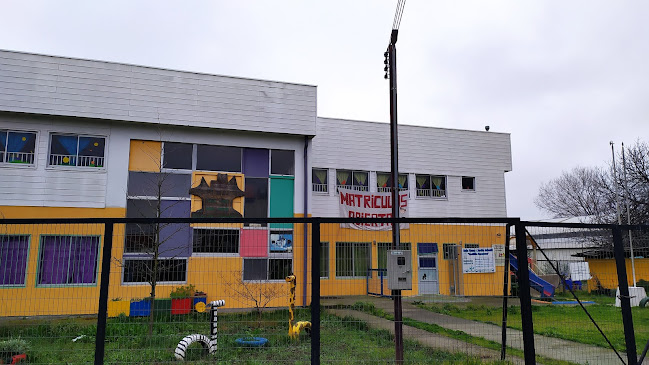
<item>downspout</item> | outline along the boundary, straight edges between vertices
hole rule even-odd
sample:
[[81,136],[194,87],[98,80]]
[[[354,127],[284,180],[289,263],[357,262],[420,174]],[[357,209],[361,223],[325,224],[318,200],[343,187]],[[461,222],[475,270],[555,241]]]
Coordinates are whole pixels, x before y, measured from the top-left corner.
[[[304,184],[303,209],[303,217],[308,218],[308,199],[310,191],[308,181],[308,148],[309,136],[304,136],[304,151],[303,155],[304,167],[303,166],[304,174],[303,178]],[[303,285],[303,291],[302,298],[303,306],[307,306],[307,283],[308,261],[308,223],[304,223],[303,232],[303,241],[304,245],[303,254],[303,273],[304,273],[302,281]]]

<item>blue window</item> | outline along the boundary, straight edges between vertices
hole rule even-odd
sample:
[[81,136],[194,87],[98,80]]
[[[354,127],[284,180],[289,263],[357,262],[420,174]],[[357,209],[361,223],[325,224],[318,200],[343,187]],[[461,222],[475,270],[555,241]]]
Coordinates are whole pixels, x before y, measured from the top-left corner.
[[0,130],[0,163],[30,164],[34,164],[34,157],[36,133],[30,132]]
[[95,167],[99,168],[104,167],[105,137],[52,134],[51,138],[49,158],[49,165],[70,166]]

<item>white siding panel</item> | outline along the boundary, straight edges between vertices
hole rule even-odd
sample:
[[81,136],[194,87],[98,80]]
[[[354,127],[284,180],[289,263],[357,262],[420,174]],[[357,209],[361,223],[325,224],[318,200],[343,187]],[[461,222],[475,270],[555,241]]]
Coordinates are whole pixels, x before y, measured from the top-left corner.
[[56,115],[179,125],[303,135],[314,135],[316,118],[316,88],[312,86],[193,73],[95,61],[46,56],[6,51],[0,51],[0,110],[31,113],[44,113]]
[[[509,134],[399,125],[399,167],[401,173],[409,173],[410,201],[410,217],[499,217],[506,216],[504,173],[512,168]],[[335,189],[335,169],[351,169],[371,171],[390,171],[390,137],[388,124],[323,118],[318,118],[317,133],[313,140],[312,167],[329,168],[329,188]],[[447,175],[447,199],[415,198],[415,174]],[[328,196],[313,194],[313,215],[318,216],[339,216],[337,197],[332,193]],[[476,191],[461,191],[461,176],[471,176],[476,178]],[[377,189],[371,185],[372,192]],[[375,185],[375,179],[370,182]]]

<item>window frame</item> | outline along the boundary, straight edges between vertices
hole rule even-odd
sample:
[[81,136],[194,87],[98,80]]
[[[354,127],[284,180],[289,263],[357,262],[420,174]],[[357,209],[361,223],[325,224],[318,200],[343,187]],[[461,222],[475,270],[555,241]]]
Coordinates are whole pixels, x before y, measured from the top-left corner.
[[477,243],[464,243],[463,248],[474,249],[480,248],[480,245]]
[[[227,227],[191,227],[191,235],[192,239],[191,246],[191,257],[239,257],[241,250],[241,232],[239,228]],[[236,245],[236,252],[198,252],[194,250],[195,230],[210,231],[226,231],[237,232]]]
[[[74,169],[72,170],[82,169],[90,171],[105,171],[108,158],[108,152],[109,140],[108,136],[99,134],[95,135],[63,132],[55,132],[53,131],[49,133],[48,149],[46,165],[48,169]],[[75,159],[75,165],[52,164],[52,143],[54,135],[61,136],[75,136],[77,140],[77,149]],[[79,156],[79,141],[81,137],[92,138],[100,138],[104,140],[103,157],[93,156],[92,157],[102,158],[103,160],[102,166],[82,166],[78,165],[80,157],[88,157],[86,156]]]
[[[416,174],[415,175],[415,185],[417,184],[417,177],[427,177],[428,181],[429,188],[424,189],[420,189],[416,186],[415,187],[416,193],[416,198],[421,199],[432,199],[443,200],[448,198],[447,175]],[[443,185],[445,189],[441,189],[433,188],[433,178],[443,178]],[[439,192],[441,193],[434,193]]]
[[[268,149],[269,151],[269,177],[270,175],[277,176],[295,176],[296,164],[295,162],[296,158],[295,159],[296,152],[295,150],[273,149]],[[293,156],[292,174],[285,174],[273,172],[273,153],[276,152],[289,153]]]
[[[349,179],[350,177],[351,184],[347,185],[339,185],[337,175],[336,178],[336,194],[339,194],[338,188],[348,188],[357,191],[361,191],[370,192],[370,170],[362,170],[340,169],[336,169],[336,176],[339,171],[348,171],[350,174]],[[355,185],[354,182],[355,181],[354,176],[355,173],[363,173],[367,176],[366,180],[367,184],[365,185]]]
[[[467,192],[476,191],[476,177],[474,176],[462,176],[461,179],[461,189],[463,192]],[[463,187],[466,185],[464,183],[465,179],[471,179],[471,182],[472,188],[467,188]]]
[[[150,283],[145,281],[143,282],[129,282],[125,281],[126,271],[126,261],[153,261],[153,259],[147,255],[141,255],[139,256],[131,256],[123,257],[121,261],[122,268],[121,273],[121,285],[129,286],[150,285]],[[185,261],[185,280],[181,281],[156,281],[156,285],[179,284],[183,284],[187,283],[188,273],[188,258],[160,258],[157,260],[170,260]]]
[[[378,178],[379,174],[384,174],[389,175],[389,179],[391,179],[391,173],[387,172],[376,172],[377,177],[376,181],[377,185],[377,192],[391,192],[391,186],[382,187],[378,186]],[[398,188],[400,192],[404,191],[409,192],[409,173],[399,173],[397,178],[404,176],[406,177],[406,187],[404,188]]]
[[[162,141],[161,144],[160,154],[161,152],[160,161],[160,173],[169,172],[192,172],[196,171],[197,157],[197,143],[180,142],[168,141]],[[167,143],[183,144],[187,144],[192,146],[191,160],[191,164],[190,168],[179,168],[165,167],[165,147]]]
[[354,253],[354,248],[361,245],[366,247],[368,254],[367,263],[368,269],[370,269],[372,265],[372,242],[356,242],[342,241],[340,242],[336,242],[334,250],[335,258],[334,257],[335,265],[335,275],[336,279],[362,279],[368,277],[368,272],[361,276],[353,275],[338,275],[339,271],[338,262],[339,258],[338,251],[339,245],[343,244],[347,244],[351,247],[352,257],[347,259],[351,261],[352,266],[351,271],[354,275],[356,271]]
[[[329,188],[328,190],[329,182],[329,169],[325,168],[312,168],[312,193],[319,195],[329,195]],[[326,182],[323,184],[316,184],[314,181],[313,177],[316,171],[316,170],[325,172],[325,178]]]
[[[331,271],[330,268],[331,264],[329,246],[329,241],[320,241],[321,248],[320,257],[320,279],[330,279],[331,275]],[[327,274],[323,277],[323,271]],[[326,259],[324,253],[322,252],[326,252]],[[324,263],[323,261],[324,258]]]
[[24,275],[22,279],[22,284],[0,284],[0,288],[22,288],[26,287],[27,283],[27,276],[29,268],[29,262],[31,246],[31,242],[32,234],[0,234],[0,243],[3,242],[3,237],[22,237],[26,238],[27,246],[26,250],[27,250],[25,258],[24,267]]
[[[249,283],[272,283],[285,282],[285,278],[275,279],[269,279],[270,275],[270,260],[279,260],[290,261],[291,270],[289,270],[292,274],[294,267],[294,263],[293,258],[285,257],[242,257],[241,263],[242,267],[241,274],[241,278],[242,282]],[[265,267],[266,265],[265,274],[265,279],[246,279],[245,272],[245,261],[265,261]]]
[[[6,128],[8,129],[0,129],[0,134],[6,133],[5,146],[4,150],[0,150],[0,154],[2,154],[0,161],[0,166],[5,167],[12,166],[10,167],[28,168],[32,168],[36,167],[37,163],[37,159],[36,152],[38,148],[39,140],[39,134],[37,131],[29,130],[21,130]],[[18,153],[16,152],[8,152],[9,136],[10,133],[28,133],[34,135],[34,150],[31,154],[32,163],[24,163],[8,162],[7,159],[9,153]],[[20,153],[29,154],[29,153],[20,152]]]
[[[442,256],[443,260],[459,260],[458,256],[460,255],[461,251],[461,245],[459,245],[455,243],[443,243],[442,246]],[[456,257],[454,258],[451,257],[451,247],[455,247],[455,251]],[[457,248],[459,247],[460,249]]]
[[[54,234],[41,234],[39,237],[39,249],[37,255],[37,266],[35,278],[35,287],[40,288],[74,287],[94,287],[98,286],[99,280],[99,272],[102,259],[101,254],[104,241],[102,235],[76,235]],[[94,283],[81,283],[47,284],[40,283],[41,279],[41,272],[43,257],[42,258],[43,250],[43,242],[45,237],[71,237],[98,238],[94,276]],[[69,273],[70,262],[68,260],[68,271]],[[70,244],[70,251],[72,247]]]

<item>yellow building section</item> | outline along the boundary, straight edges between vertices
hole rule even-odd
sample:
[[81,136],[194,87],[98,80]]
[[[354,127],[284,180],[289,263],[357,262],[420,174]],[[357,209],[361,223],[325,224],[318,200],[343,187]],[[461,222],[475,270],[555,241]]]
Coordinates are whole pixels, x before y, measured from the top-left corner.
[[130,144],[129,163],[129,171],[156,172],[160,172],[162,165],[161,159],[162,153],[162,143],[155,141],[131,140]]
[[[99,295],[99,272],[102,255],[104,224],[33,224],[9,225],[0,225],[0,234],[7,235],[29,235],[29,249],[27,259],[25,280],[23,285],[0,287],[0,316],[64,315],[69,314],[96,314]],[[38,278],[41,235],[84,236],[100,236],[96,280],[94,284],[55,285],[38,285]],[[124,208],[110,208],[104,209],[82,208],[28,207],[12,207],[2,206],[0,210],[5,218],[113,218],[124,217],[125,212]]]
[[[597,288],[597,281],[599,281],[602,287],[606,289],[611,289],[615,290],[618,286],[618,281],[616,263],[614,258],[608,259],[589,259],[585,260],[589,263],[590,272],[593,278],[588,281],[588,289],[592,290]],[[635,264],[636,280],[642,280],[649,281],[649,259],[643,258],[635,258]],[[633,282],[633,278],[631,260],[629,258],[625,259],[627,278],[627,282],[629,286],[636,286]]]

